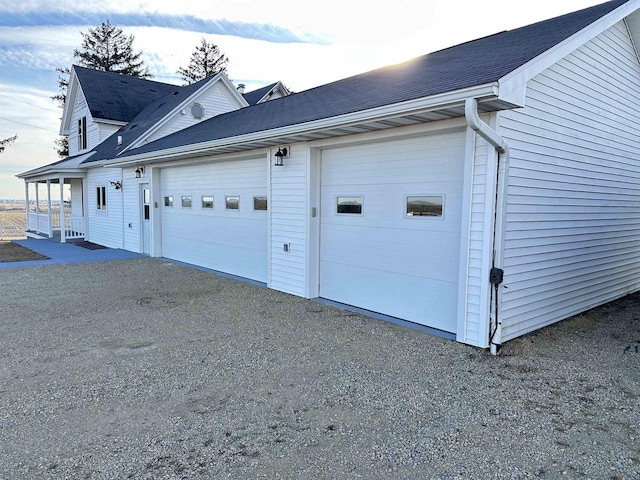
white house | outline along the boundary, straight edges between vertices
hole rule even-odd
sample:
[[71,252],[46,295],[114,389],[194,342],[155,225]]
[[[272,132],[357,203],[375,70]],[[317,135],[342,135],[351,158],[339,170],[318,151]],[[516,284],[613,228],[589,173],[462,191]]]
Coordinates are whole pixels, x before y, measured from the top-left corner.
[[[78,235],[92,242],[182,261],[261,282],[267,287],[307,298],[319,297],[433,328],[467,344],[495,350],[504,342],[639,289],[640,283],[640,60],[636,46],[640,37],[640,0],[614,0],[585,10],[477,40],[295,94],[278,84],[243,96],[223,74],[184,88],[73,67],[61,132],[70,135],[71,158],[19,175],[27,183],[71,183],[74,211],[63,237]],[[31,213],[29,228],[51,225]]]

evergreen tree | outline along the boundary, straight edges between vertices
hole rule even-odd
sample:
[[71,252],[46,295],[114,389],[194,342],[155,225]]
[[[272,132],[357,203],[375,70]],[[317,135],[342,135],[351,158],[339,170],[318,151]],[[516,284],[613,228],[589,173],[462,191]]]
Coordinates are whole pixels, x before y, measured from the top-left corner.
[[220,51],[217,45],[210,43],[203,37],[200,43],[192,54],[188,68],[180,67],[177,73],[181,75],[186,85],[194,83],[209,76],[213,76],[221,72],[226,72],[228,62],[228,58]]
[[[89,29],[87,33],[81,32],[83,39],[81,49],[75,49],[73,53],[75,59],[80,66],[103,71],[107,71],[142,78],[152,78],[142,59],[142,52],[134,52],[132,46],[134,39],[134,35],[125,35],[122,29],[110,24],[108,19],[98,27]],[[58,80],[59,93],[50,97],[63,108],[65,103],[70,71],[69,67],[60,67],[55,69],[59,73]],[[55,140],[57,153],[62,158],[68,156],[68,140],[65,136]]]

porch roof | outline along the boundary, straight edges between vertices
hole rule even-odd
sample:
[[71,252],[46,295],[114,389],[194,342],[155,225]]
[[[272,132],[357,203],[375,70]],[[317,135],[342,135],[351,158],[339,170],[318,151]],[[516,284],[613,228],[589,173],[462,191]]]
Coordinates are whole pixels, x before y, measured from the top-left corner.
[[86,171],[80,164],[86,160],[94,154],[94,152],[89,152],[83,154],[68,158],[15,175],[19,178],[23,179],[27,182],[44,182],[49,180],[53,183],[57,183],[61,177],[68,178],[84,178],[86,175]]

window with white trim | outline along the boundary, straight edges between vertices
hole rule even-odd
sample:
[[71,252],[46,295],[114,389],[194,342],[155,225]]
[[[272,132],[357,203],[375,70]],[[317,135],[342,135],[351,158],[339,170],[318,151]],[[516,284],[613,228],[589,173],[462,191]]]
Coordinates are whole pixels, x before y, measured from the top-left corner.
[[225,209],[228,210],[239,210],[239,200],[240,200],[239,196],[225,196]]
[[405,216],[412,218],[439,218],[443,217],[444,195],[416,195],[414,196],[406,196],[406,207]]
[[267,202],[267,197],[265,196],[254,196],[253,199],[253,208],[254,210],[265,211],[268,209]]
[[81,117],[83,118],[78,119],[78,127],[77,138],[78,142],[77,147],[79,151],[87,149],[87,126],[86,117]]
[[96,186],[96,209],[100,211],[106,211],[107,207],[107,191],[106,186]]
[[214,207],[214,197],[210,195],[203,195],[201,198],[202,204],[201,204],[203,209],[213,209]]

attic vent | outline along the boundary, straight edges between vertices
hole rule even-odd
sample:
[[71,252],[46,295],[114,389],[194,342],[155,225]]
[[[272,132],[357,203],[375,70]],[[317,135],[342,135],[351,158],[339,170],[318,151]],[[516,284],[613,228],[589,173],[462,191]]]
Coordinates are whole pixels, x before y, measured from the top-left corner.
[[191,107],[191,113],[194,118],[199,119],[203,118],[205,112],[203,106],[197,103],[194,103]]

